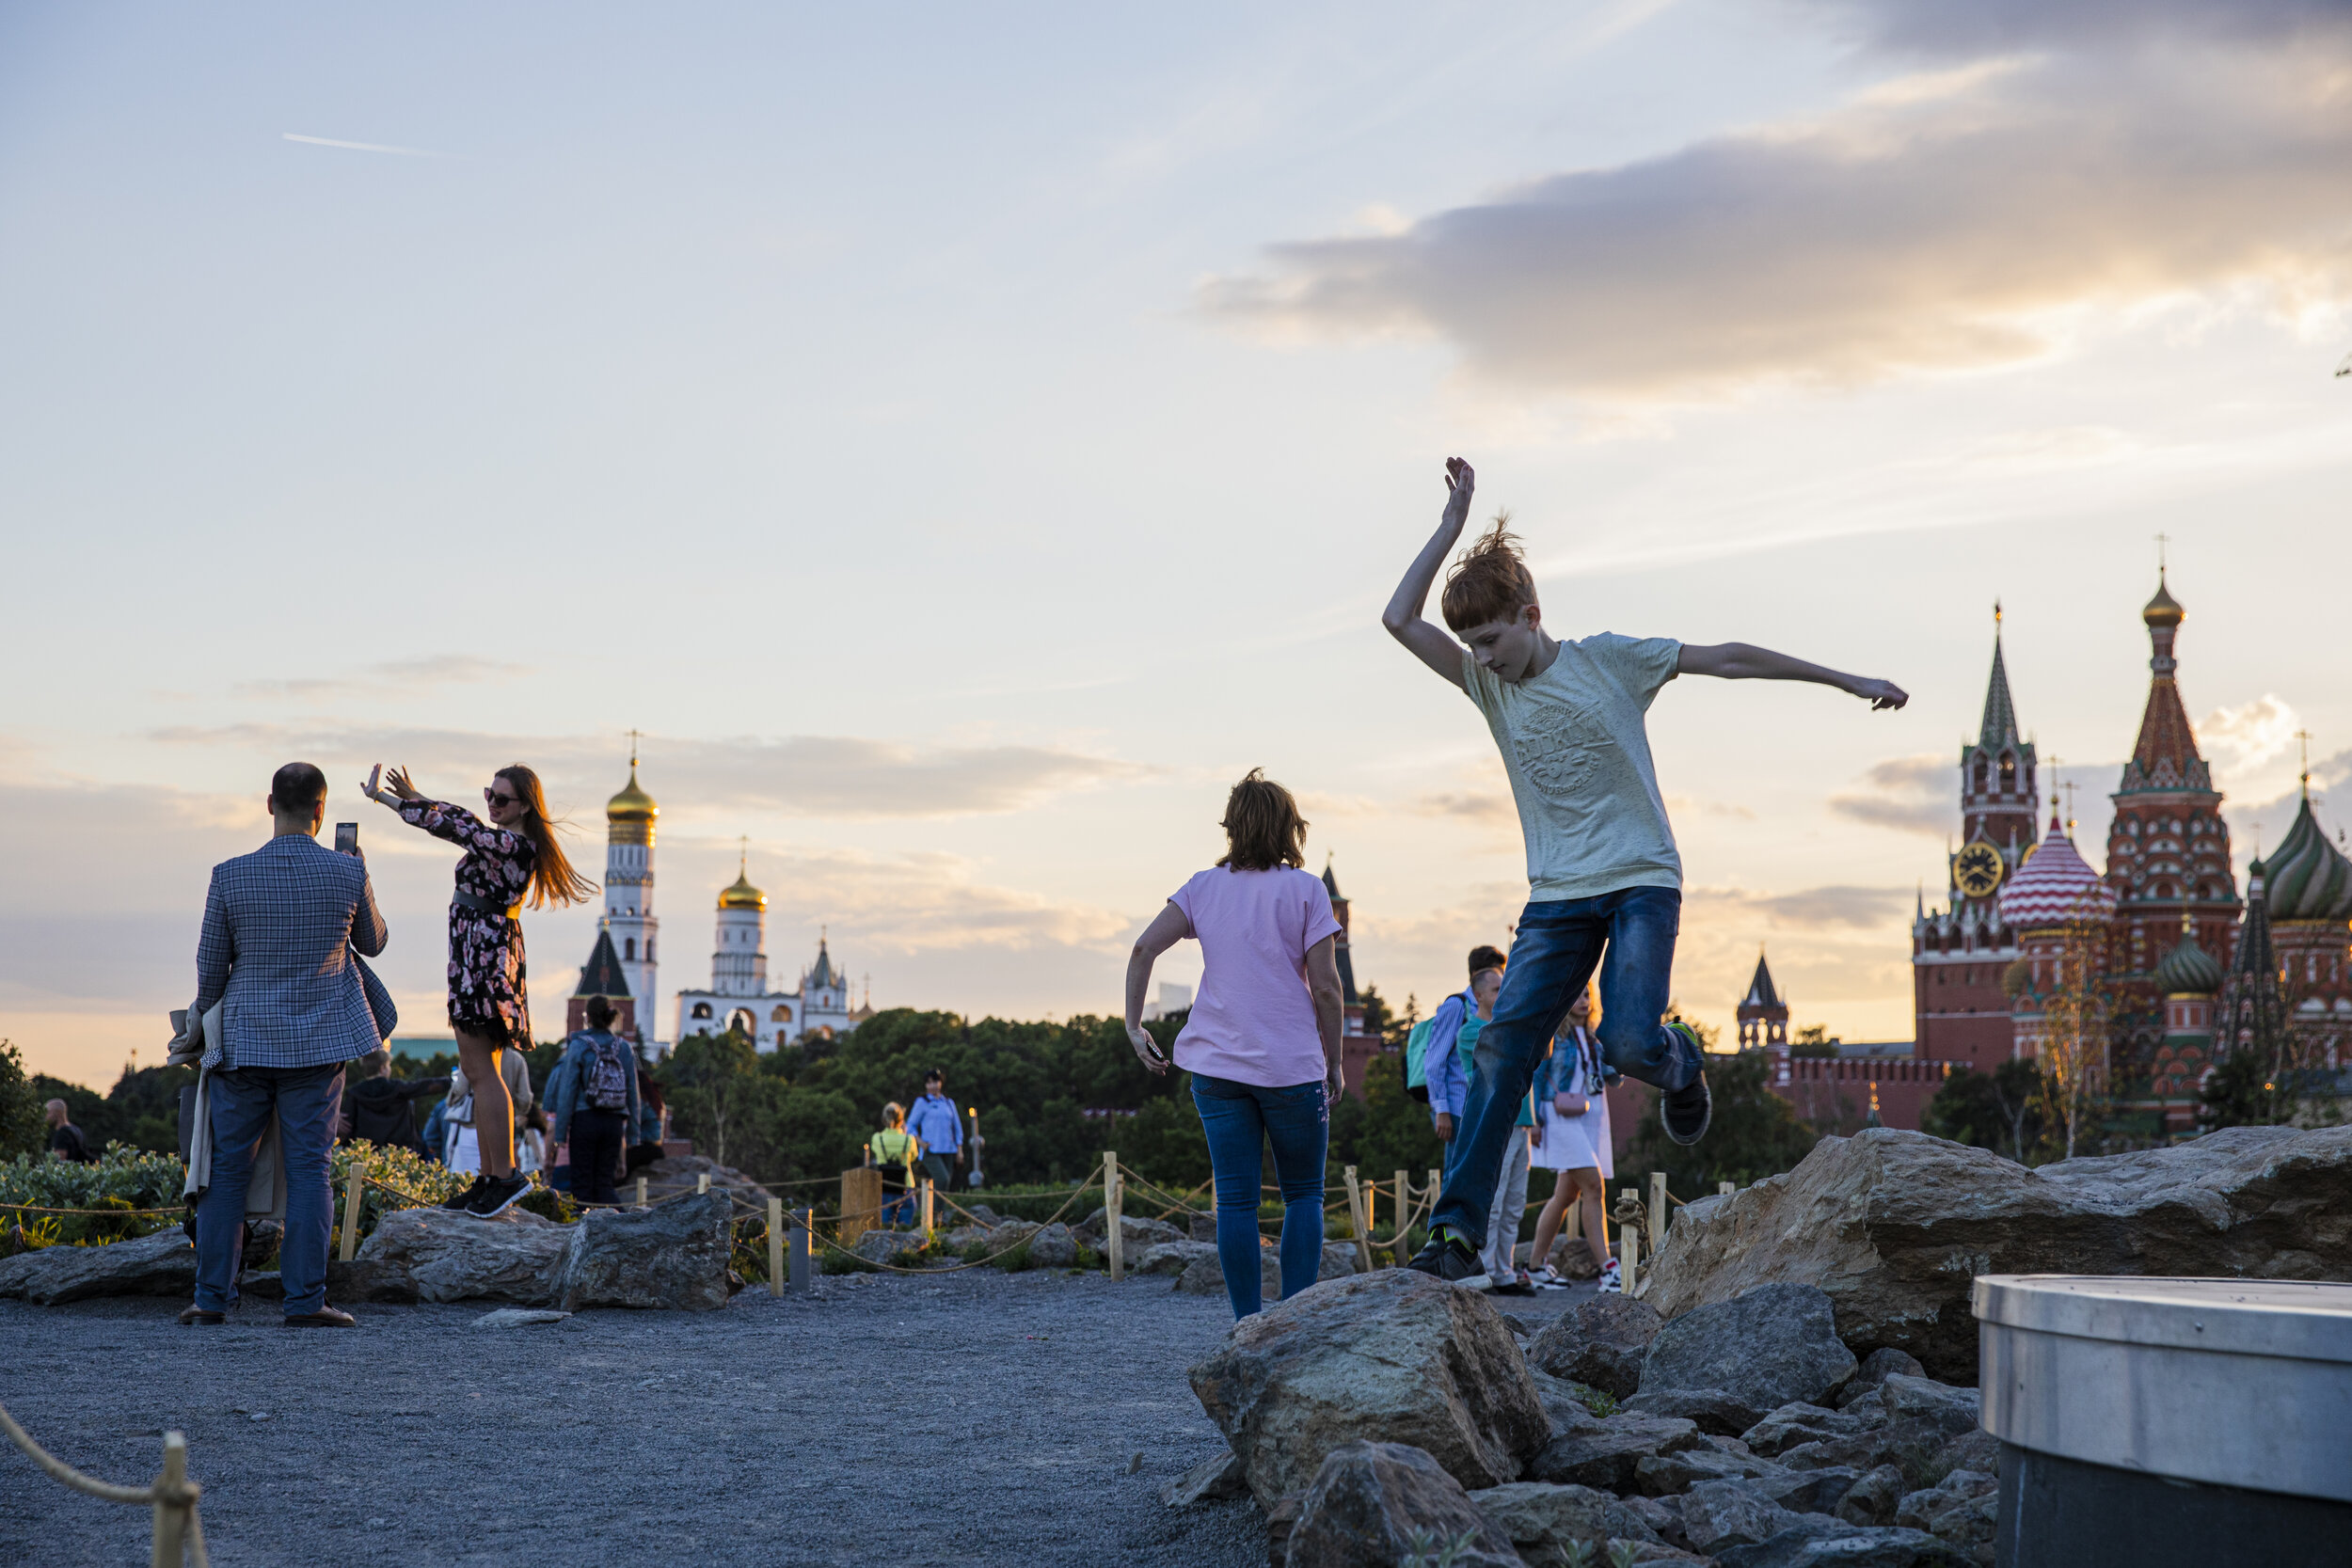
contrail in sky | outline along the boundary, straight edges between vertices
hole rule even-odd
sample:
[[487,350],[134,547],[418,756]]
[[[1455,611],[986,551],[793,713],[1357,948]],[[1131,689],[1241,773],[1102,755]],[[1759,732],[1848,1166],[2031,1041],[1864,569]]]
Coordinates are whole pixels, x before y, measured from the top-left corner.
[[411,148],[333,139],[284,132],[283,139],[293,142],[358,150],[433,158],[445,158],[458,155]]

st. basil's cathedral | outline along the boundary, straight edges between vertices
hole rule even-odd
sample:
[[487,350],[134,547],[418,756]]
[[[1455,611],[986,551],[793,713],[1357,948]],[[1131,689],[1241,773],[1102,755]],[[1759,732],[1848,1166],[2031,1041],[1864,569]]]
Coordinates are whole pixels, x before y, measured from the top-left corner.
[[2306,772],[2296,821],[2270,855],[2251,861],[2243,898],[2235,881],[2229,830],[2180,693],[2174,644],[2185,613],[2161,577],[2142,617],[2152,642],[2151,682],[2136,743],[2114,794],[2104,876],[2083,859],[2052,794],[2043,825],[2034,745],[2022,735],[1997,632],[1980,731],[1960,756],[1963,843],[1948,858],[1947,904],[1915,911],[1913,933],[1916,1059],[1990,1071],[2005,1059],[2036,1056],[2059,987],[2062,953],[2089,949],[2101,963],[2109,1023],[2106,1084],[2117,1111],[2142,1113],[2153,1130],[2175,1133],[2194,1128],[2204,1074],[2233,1050],[2266,1046],[2285,1069],[2352,1066],[2352,863],[2316,823]]

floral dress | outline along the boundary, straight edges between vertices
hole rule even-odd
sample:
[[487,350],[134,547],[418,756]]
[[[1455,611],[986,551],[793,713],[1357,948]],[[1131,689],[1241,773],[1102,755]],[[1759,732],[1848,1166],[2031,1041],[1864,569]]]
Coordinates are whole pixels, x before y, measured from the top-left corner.
[[453,901],[449,911],[448,1014],[453,1029],[528,1046],[531,1041],[523,935],[518,918],[505,911],[519,903],[530,883],[538,850],[525,835],[487,824],[459,806],[419,799],[400,807],[403,820],[460,846],[467,851],[455,868],[456,890],[488,907],[483,910]]

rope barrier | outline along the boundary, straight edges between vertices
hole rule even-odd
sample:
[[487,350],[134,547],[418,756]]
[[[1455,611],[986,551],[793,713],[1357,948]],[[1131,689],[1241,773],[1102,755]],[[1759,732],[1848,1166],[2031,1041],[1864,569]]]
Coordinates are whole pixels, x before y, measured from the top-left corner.
[[[832,1249],[874,1269],[902,1274],[927,1275],[959,1272],[991,1263],[1028,1242],[1037,1232],[1032,1231],[997,1252],[953,1265],[942,1265],[926,1268],[908,1268],[866,1258],[830,1239],[818,1234],[813,1224],[808,1227],[812,1239]],[[1096,1183],[1074,1190],[1059,1209],[1046,1220],[1038,1224],[1038,1230],[1056,1223],[1085,1193],[1101,1190],[1101,1183]]]
[[181,1432],[165,1433],[164,1472],[146,1487],[131,1487],[102,1481],[80,1472],[46,1451],[24,1432],[4,1406],[0,1406],[0,1431],[54,1480],[76,1491],[103,1500],[134,1505],[151,1505],[154,1508],[153,1563],[177,1568],[191,1559],[196,1568],[210,1568],[197,1504],[202,1487],[185,1477],[185,1439]]
[[123,1218],[163,1216],[169,1215],[184,1217],[186,1206],[169,1209],[73,1209],[21,1204],[0,1203],[0,1211],[57,1214]]

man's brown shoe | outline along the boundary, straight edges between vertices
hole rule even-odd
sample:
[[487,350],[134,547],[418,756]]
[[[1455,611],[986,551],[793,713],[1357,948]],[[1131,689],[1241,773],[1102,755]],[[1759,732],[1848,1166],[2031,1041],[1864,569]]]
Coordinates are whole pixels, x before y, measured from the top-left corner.
[[319,1310],[306,1314],[289,1314],[283,1320],[284,1325],[291,1328],[312,1327],[351,1327],[356,1325],[356,1319],[349,1313],[329,1305],[323,1305]]
[[218,1325],[225,1322],[224,1312],[209,1310],[191,1305],[179,1315],[179,1322],[183,1325]]

